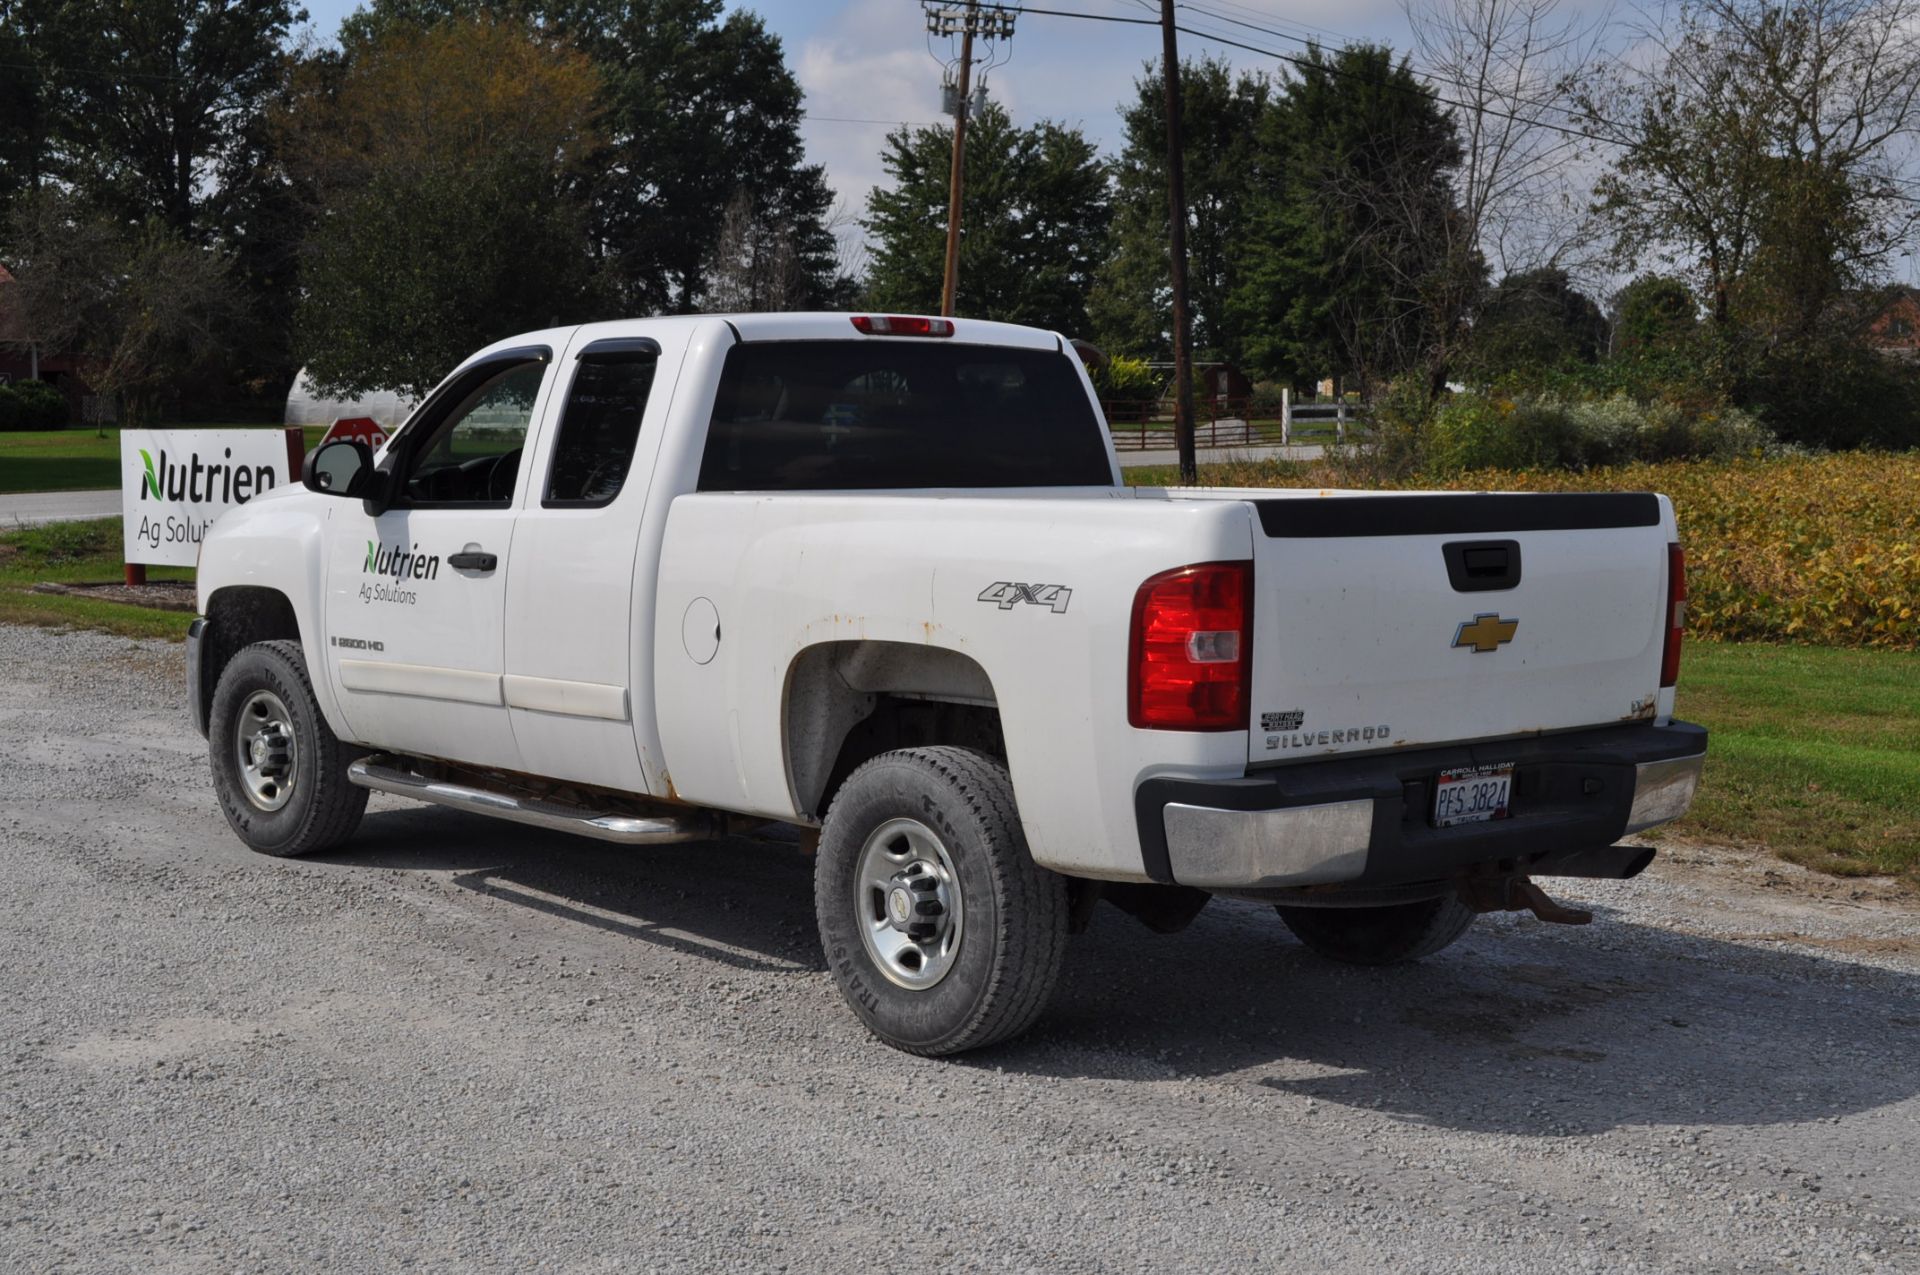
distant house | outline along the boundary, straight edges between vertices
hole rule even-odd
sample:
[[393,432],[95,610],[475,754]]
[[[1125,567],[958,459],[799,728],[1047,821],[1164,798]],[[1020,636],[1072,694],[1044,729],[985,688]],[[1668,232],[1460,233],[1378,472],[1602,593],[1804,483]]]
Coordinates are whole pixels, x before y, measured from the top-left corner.
[[1889,357],[1904,359],[1920,359],[1920,289],[1902,287],[1892,291],[1885,300],[1872,314],[1865,327],[1867,344]]
[[64,351],[35,349],[28,344],[20,319],[10,306],[8,293],[16,280],[4,265],[0,265],[0,383],[38,378],[51,384],[68,400],[70,417],[77,420],[81,417],[85,401],[94,392],[81,373],[78,360]]

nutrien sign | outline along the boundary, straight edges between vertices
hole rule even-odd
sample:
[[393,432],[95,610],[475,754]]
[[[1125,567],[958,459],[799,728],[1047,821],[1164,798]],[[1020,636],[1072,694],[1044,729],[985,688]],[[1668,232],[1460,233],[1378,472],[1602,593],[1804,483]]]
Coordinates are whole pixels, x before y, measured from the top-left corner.
[[292,480],[286,437],[279,429],[232,429],[224,430],[123,430],[121,434],[123,521],[126,563],[195,566],[199,545],[212,521],[226,510]]

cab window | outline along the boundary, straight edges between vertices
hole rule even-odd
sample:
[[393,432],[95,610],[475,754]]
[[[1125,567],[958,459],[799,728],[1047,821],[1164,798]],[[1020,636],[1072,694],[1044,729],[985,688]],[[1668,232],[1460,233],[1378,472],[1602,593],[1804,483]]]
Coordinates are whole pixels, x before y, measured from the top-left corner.
[[580,361],[561,419],[542,503],[546,507],[601,507],[617,498],[630,471],[657,364],[657,349],[645,349],[602,355],[591,352]]
[[507,365],[483,374],[463,392],[414,457],[406,483],[407,500],[411,505],[506,506],[511,503],[533,407],[547,367],[545,359]]
[[702,491],[761,491],[1113,485],[1105,432],[1069,354],[1056,351],[911,341],[849,339],[751,342],[734,345],[726,355],[698,481]]

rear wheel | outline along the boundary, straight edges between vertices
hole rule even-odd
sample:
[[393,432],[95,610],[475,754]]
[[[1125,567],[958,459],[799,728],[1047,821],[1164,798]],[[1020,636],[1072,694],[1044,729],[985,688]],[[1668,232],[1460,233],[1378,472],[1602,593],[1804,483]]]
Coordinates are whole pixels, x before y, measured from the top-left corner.
[[348,783],[346,771],[352,753],[331,731],[320,711],[298,642],[281,640],[254,644],[241,650],[226,664],[215,689],[209,719],[210,758],[216,792],[230,827],[254,850],[274,856],[295,856],[328,848],[347,840],[357,828],[367,803],[368,791]]
[[1281,919],[1302,943],[1319,955],[1350,964],[1380,966],[1415,960],[1437,953],[1453,943],[1469,928],[1477,914],[1454,895],[1388,906],[1342,908],[1276,907]]
[[817,922],[828,964],[848,1004],[874,1034],[894,1047],[925,1055],[951,1054],[1005,1040],[1027,1029],[1045,1008],[1063,962],[1068,925],[1066,880],[1035,865],[1026,846],[1005,767],[995,759],[964,748],[930,747],[889,752],[857,768],[836,793],[822,830],[815,880]]

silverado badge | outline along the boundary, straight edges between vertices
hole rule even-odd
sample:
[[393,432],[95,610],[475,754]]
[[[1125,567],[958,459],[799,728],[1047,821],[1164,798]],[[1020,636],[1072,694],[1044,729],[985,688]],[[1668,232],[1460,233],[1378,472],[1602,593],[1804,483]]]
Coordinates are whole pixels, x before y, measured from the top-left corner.
[[1496,613],[1483,613],[1475,616],[1473,620],[1459,625],[1451,645],[1456,648],[1467,647],[1478,653],[1495,652],[1499,646],[1511,641],[1517,629],[1518,619],[1504,619]]

